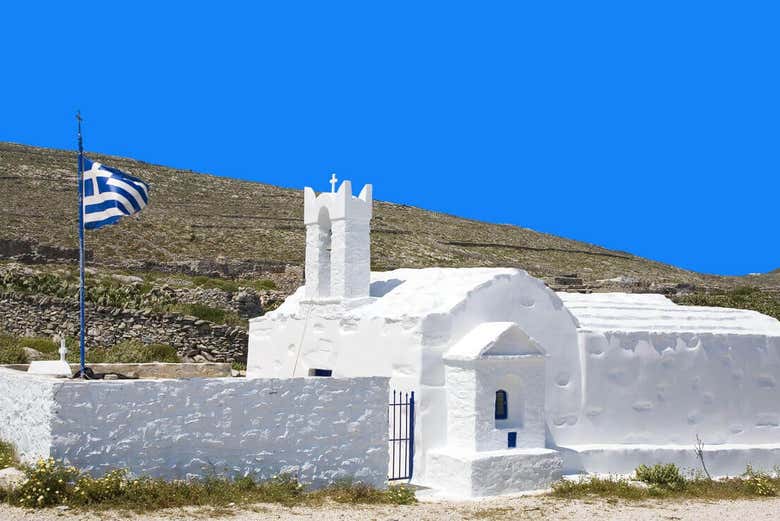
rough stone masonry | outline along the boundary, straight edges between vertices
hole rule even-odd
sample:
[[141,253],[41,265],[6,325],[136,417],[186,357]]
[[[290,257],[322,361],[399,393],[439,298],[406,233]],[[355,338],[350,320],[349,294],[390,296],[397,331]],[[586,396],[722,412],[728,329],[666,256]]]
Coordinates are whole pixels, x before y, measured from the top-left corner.
[[[246,362],[247,334],[243,328],[216,324],[193,317],[169,313],[157,313],[100,306],[87,302],[85,310],[88,320],[87,338],[91,345],[113,345],[125,340],[138,340],[144,343],[161,343],[171,345],[185,361]],[[79,336],[78,302],[50,296],[31,295],[20,293],[7,293],[0,296],[0,328],[17,336],[34,335],[52,336],[61,332],[68,336]]]

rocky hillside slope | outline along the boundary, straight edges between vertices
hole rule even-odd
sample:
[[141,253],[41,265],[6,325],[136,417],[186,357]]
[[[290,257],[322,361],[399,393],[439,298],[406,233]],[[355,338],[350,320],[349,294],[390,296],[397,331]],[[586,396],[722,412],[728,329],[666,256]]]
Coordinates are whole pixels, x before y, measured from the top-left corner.
[[[88,276],[87,287],[88,347],[111,353],[128,345],[160,346],[175,350],[182,360],[245,362],[247,319],[273,308],[303,282],[304,239],[302,191],[174,169],[123,158],[89,154],[93,158],[142,178],[151,184],[151,205],[138,215],[124,220],[121,224],[88,233]],[[377,200],[372,225],[372,268],[379,271],[400,267],[453,266],[515,266],[545,280],[552,288],[573,291],[649,291],[666,293],[679,302],[754,309],[780,318],[780,272],[748,277],[720,277],[695,273],[621,252],[513,226],[485,223]],[[77,224],[76,155],[71,152],[0,143],[0,336],[10,348],[0,347],[0,364],[30,359],[14,344],[26,339],[49,343],[52,336],[62,334],[73,342],[78,333]]]
[[[88,245],[92,265],[136,271],[184,272],[193,275],[271,278],[282,291],[288,291],[301,282],[304,253],[303,204],[301,191],[149,164],[131,159],[88,154],[93,158],[119,168],[150,182],[152,193],[150,206],[138,215],[124,220],[121,226],[111,226],[88,234]],[[780,276],[762,276],[746,281],[738,277],[720,277],[703,275],[625,253],[514,226],[485,223],[378,200],[372,225],[372,266],[376,271],[402,267],[448,266],[517,266],[544,280],[552,286],[575,289],[612,289],[674,292],[681,288],[730,288],[747,284],[777,288]],[[0,142],[0,257],[32,262],[72,261],[76,254],[76,155],[70,152]]]

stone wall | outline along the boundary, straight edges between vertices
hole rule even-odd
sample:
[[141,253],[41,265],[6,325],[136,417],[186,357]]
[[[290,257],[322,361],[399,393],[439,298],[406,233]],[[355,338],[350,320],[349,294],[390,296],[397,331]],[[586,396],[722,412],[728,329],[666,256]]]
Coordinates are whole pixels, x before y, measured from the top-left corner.
[[[172,345],[185,360],[229,362],[245,362],[248,342],[246,330],[242,328],[215,324],[192,317],[169,313],[156,313],[99,306],[88,302],[85,307],[88,324],[87,339],[88,346],[110,346],[125,340],[138,340],[145,343],[160,343]],[[0,296],[0,329],[19,336],[52,336],[61,332],[77,338],[79,332],[78,305],[76,301],[47,296],[7,293]]]
[[53,419],[56,380],[39,378],[31,385],[29,376],[24,372],[7,369],[0,367],[0,440],[12,442],[18,454],[23,454],[29,462],[48,457],[51,444],[51,423]]
[[[27,408],[54,411],[50,414],[18,414],[12,428],[0,424],[0,435],[17,446],[24,462],[48,455],[98,476],[113,468],[126,468],[133,474],[176,479],[215,475],[244,476],[265,480],[281,473],[293,474],[302,482],[319,487],[347,477],[382,488],[386,479],[388,456],[387,378],[305,378],[287,379],[206,378],[185,379],[101,381],[56,380],[0,368],[0,414],[16,411],[21,403]],[[22,441],[33,436],[49,446],[31,447]]]

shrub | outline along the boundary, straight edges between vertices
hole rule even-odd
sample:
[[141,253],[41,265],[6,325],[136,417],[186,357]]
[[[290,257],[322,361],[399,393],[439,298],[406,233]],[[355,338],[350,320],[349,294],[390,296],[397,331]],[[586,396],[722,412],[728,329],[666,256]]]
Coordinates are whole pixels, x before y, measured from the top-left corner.
[[62,465],[51,458],[39,461],[36,465],[24,469],[28,479],[11,496],[16,497],[19,505],[27,507],[43,507],[60,504],[67,501],[72,481],[78,476],[78,472],[75,468]]
[[754,495],[767,497],[778,495],[772,478],[768,474],[760,472],[754,470],[751,465],[747,465],[746,471],[743,475],[746,487],[750,493],[754,494]]
[[201,304],[186,304],[181,305],[187,314],[194,316],[200,319],[216,323],[221,323],[224,321],[226,312],[224,310]]
[[113,500],[125,494],[128,484],[127,473],[124,469],[110,471],[100,478],[94,478],[88,475],[83,475],[78,478],[71,492],[71,503],[76,504],[87,504],[98,503]]
[[17,462],[16,454],[13,446],[9,443],[0,441],[0,469],[15,466]]
[[225,324],[235,326],[246,326],[246,321],[241,319],[236,313],[229,311],[201,304],[196,304],[188,303],[186,304],[178,304],[168,307],[170,311],[182,314],[195,316],[196,318],[219,324]]
[[[146,307],[160,306],[172,303],[172,294],[149,284],[124,284],[112,278],[88,275],[87,280],[85,297],[87,301],[106,306],[139,309]],[[23,270],[12,270],[0,275],[0,292],[11,291],[32,294],[42,294],[55,296],[61,298],[75,298],[78,293],[78,283],[76,279],[66,274],[62,276],[52,273],[35,273],[31,274]]]
[[671,298],[678,304],[703,306],[726,307],[753,310],[780,319],[780,299],[769,293],[753,287],[742,287],[729,291],[717,291],[676,296]]
[[199,480],[169,482],[161,479],[143,478],[129,479],[125,470],[113,470],[99,478],[95,478],[59,463],[50,458],[24,469],[29,480],[15,491],[0,491],[0,501],[9,501],[20,506],[38,508],[61,504],[67,504],[75,507],[87,505],[90,509],[101,508],[115,508],[127,510],[143,511],[190,506],[220,506],[264,502],[280,503],[289,506],[302,503],[315,504],[327,499],[342,503],[383,504],[411,504],[416,502],[413,489],[403,486],[391,487],[385,491],[350,481],[344,481],[318,491],[310,492],[291,475],[281,475],[266,481],[257,482],[249,476],[233,480],[215,477]]
[[273,280],[267,279],[259,279],[261,280],[255,281],[251,284],[255,289],[260,290],[273,290],[277,289],[277,285]]
[[312,493],[312,496],[317,499],[328,498],[339,503],[366,504],[396,504],[396,505],[416,503],[414,491],[411,487],[403,486],[391,486],[384,490],[377,489],[372,486],[346,479],[337,482],[321,490]]
[[403,505],[415,504],[417,501],[413,487],[403,486],[391,486],[385,492],[385,497],[390,504]]
[[9,335],[0,334],[0,364],[24,364],[29,362],[28,358],[22,346],[21,346],[16,338]]
[[[163,344],[144,344],[138,341],[132,340],[128,340],[115,345],[109,348],[103,348],[93,349],[88,352],[87,357],[88,362],[93,363],[139,363],[162,362],[176,363],[180,361],[176,349],[169,345]],[[70,353],[73,357],[78,357],[78,349]]]
[[579,481],[565,480],[561,480],[553,484],[552,488],[554,496],[565,498],[576,498],[592,496],[607,497],[612,497],[635,500],[646,498],[651,495],[650,491],[631,485],[626,479],[618,478],[614,479],[610,478],[601,478],[592,476],[590,477],[582,477]]
[[676,465],[672,464],[657,464],[650,467],[643,465],[638,466],[635,471],[636,479],[649,485],[672,490],[681,490],[685,485],[685,479]]
[[254,288],[256,290],[273,290],[277,288],[275,282],[269,279],[249,280],[234,280],[202,276],[193,276],[192,281],[195,285],[206,289],[211,288],[220,289],[227,292],[235,293],[243,286]]
[[18,344],[22,347],[26,347],[34,349],[40,352],[49,354],[58,352],[59,347],[56,342],[48,338],[42,337],[22,337],[18,339]]

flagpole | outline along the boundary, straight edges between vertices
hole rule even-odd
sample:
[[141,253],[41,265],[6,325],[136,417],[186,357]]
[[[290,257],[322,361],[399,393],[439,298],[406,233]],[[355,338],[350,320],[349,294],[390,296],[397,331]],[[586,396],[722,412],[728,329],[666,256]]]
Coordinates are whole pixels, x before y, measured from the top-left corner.
[[83,167],[83,145],[81,129],[81,125],[82,119],[79,111],[76,116],[78,123],[78,189],[79,211],[78,228],[79,226],[79,263],[80,285],[79,293],[80,307],[80,374],[82,379],[85,378],[85,290],[85,261],[84,238],[84,206],[83,202],[84,198]]

